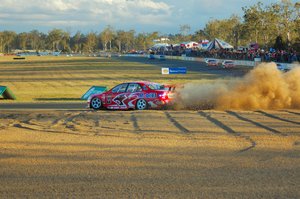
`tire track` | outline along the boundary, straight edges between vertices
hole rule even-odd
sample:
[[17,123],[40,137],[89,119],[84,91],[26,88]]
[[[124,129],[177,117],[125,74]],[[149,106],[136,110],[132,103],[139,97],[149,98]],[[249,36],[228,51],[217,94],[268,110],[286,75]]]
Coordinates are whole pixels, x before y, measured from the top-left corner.
[[235,131],[231,128],[226,125],[220,121],[212,117],[208,114],[202,111],[199,111],[198,114],[207,119],[214,124],[219,127],[226,131],[227,133],[232,135],[238,137],[242,138],[249,142],[252,145],[248,147],[239,151],[240,152],[245,152],[249,150],[254,148],[256,146],[256,142],[249,136],[242,135],[242,134]]
[[40,128],[44,129],[44,126],[42,125],[36,124],[31,121],[33,120],[37,120],[38,122],[38,119],[42,117],[42,114],[36,114],[38,115],[32,114],[31,115],[30,113],[29,118],[24,119],[19,121],[21,126],[23,125],[21,124],[27,125],[25,126],[30,126],[34,128]]
[[287,136],[288,135],[277,130],[264,125],[260,123],[254,121],[250,119],[243,117],[237,113],[232,111],[225,111],[229,114],[236,117],[237,118],[243,121],[248,122],[260,128],[262,128],[274,134],[283,136]]
[[[13,125],[14,121],[12,121],[18,119],[17,118],[17,115],[13,114],[9,114],[11,113],[7,114],[0,114],[0,120],[1,124],[0,125],[0,130],[4,130],[8,128],[8,127]],[[4,123],[5,122],[2,122],[1,123],[1,119],[6,120],[11,120],[11,121],[8,121]]]
[[[63,125],[68,129],[73,130],[71,131],[76,131],[76,126],[74,125],[80,125],[75,121],[74,120],[78,117],[79,117],[83,115],[83,112],[79,112],[81,113],[76,113],[75,115],[68,117],[62,125]],[[69,124],[70,123],[72,124]]]
[[270,118],[275,119],[286,122],[294,124],[300,125],[300,122],[297,122],[282,118],[266,112],[262,111],[254,111],[261,114],[265,116]]
[[16,128],[24,129],[28,130],[42,132],[40,131],[44,132],[58,134],[63,134],[76,135],[85,136],[90,136],[86,134],[85,134],[68,132],[62,131],[54,131],[45,129],[41,130],[30,127],[24,126],[23,125],[19,123],[20,124],[13,124],[12,126]]
[[141,131],[141,128],[139,127],[137,118],[133,112],[129,115],[131,115],[130,118],[130,119],[133,123],[133,125],[134,131],[139,132]]
[[164,112],[164,113],[171,123],[173,123],[174,126],[179,129],[181,133],[186,134],[190,133],[190,131],[183,126],[171,116],[169,112],[165,111],[167,112]]
[[65,117],[60,117],[56,119],[52,122],[53,127],[54,125],[58,125],[59,121],[63,120],[64,118]]
[[285,112],[296,115],[300,116],[300,113],[299,112],[295,112],[288,110],[284,110]]

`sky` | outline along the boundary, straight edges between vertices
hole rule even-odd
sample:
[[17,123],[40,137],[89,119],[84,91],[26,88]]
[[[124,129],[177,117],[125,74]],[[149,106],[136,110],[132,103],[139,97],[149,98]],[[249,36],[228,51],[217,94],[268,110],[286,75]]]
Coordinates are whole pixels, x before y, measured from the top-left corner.
[[[0,0],[0,31],[9,30],[19,33],[24,32],[29,32],[35,29],[41,32],[47,32],[55,28],[59,28],[74,34],[78,31],[85,33],[92,32],[100,32],[109,25],[116,30],[123,30],[128,31],[133,29],[138,33],[147,33],[157,31],[161,34],[175,34],[180,32],[180,25],[188,24],[191,28],[190,33],[192,33],[199,29],[203,29],[208,21],[214,19],[227,19],[234,14],[242,17],[243,14],[242,7],[248,7],[254,5],[259,1],[266,5],[279,2],[279,0]],[[293,3],[298,0],[292,0]]]

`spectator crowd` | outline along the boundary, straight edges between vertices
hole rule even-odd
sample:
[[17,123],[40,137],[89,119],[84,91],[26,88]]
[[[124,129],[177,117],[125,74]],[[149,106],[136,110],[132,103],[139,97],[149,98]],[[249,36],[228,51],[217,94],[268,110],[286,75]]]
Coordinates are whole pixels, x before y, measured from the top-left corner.
[[160,54],[178,56],[185,54],[186,56],[195,57],[211,58],[222,59],[241,60],[254,61],[255,58],[260,58],[264,62],[278,62],[285,63],[300,62],[300,55],[298,51],[292,50],[277,50],[277,51],[273,49],[269,51],[259,49],[255,50],[254,49],[238,51],[239,50],[225,49],[213,49],[209,51],[200,50],[196,48],[192,49],[175,48],[171,49],[160,49],[155,52],[155,54]]

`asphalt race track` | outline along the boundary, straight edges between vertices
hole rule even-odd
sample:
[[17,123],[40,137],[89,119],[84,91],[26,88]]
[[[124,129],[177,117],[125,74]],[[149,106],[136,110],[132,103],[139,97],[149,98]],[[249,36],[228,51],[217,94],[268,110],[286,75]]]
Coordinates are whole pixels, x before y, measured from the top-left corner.
[[217,67],[213,66],[211,67],[207,66],[205,62],[192,61],[174,60],[166,60],[150,59],[143,57],[121,57],[117,59],[133,62],[138,62],[146,64],[155,65],[159,67],[159,68],[164,67],[186,67],[188,72],[190,71],[194,72],[198,72],[210,74],[216,74],[224,76],[239,77],[245,75],[248,71],[252,69],[251,67],[241,66],[236,66],[235,68],[231,69],[226,69],[222,68],[219,66]]
[[44,103],[0,103],[0,110],[5,110],[24,109],[39,109],[58,110],[79,110],[86,109],[87,105],[86,102],[78,103],[50,103],[46,102]]

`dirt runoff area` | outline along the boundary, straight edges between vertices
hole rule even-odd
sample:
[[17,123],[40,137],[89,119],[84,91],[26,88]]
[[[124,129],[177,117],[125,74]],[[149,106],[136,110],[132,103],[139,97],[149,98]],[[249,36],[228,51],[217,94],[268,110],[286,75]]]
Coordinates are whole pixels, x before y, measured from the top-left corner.
[[189,111],[185,110],[175,111],[106,111],[28,110],[24,111],[12,110],[0,112],[0,198],[207,198],[300,198],[300,110],[263,111]]

